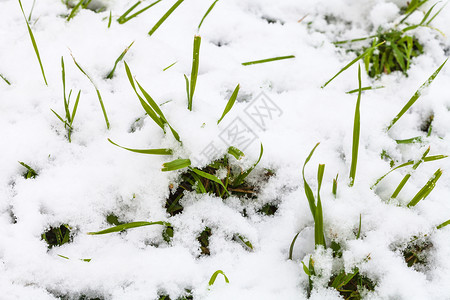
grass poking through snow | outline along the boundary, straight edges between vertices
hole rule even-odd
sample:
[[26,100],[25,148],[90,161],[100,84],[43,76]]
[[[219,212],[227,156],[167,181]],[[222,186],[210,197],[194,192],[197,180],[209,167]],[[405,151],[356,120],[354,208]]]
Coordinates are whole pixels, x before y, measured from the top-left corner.
[[151,36],[161,25],[175,10],[184,0],[179,0],[175,2],[175,3],[162,17],[153,27],[149,32],[148,34]]
[[199,65],[199,56],[201,41],[201,37],[199,36],[195,36],[194,38],[193,49],[193,57],[191,75],[190,80],[188,79],[186,75],[184,75],[186,83],[186,89],[188,100],[188,108],[191,112],[192,110],[193,102],[193,98],[197,80]]
[[245,66],[256,64],[264,63],[281,60],[287,59],[291,59],[296,57],[293,55],[289,55],[287,56],[282,56],[278,57],[270,58],[260,60],[245,62],[241,64]]

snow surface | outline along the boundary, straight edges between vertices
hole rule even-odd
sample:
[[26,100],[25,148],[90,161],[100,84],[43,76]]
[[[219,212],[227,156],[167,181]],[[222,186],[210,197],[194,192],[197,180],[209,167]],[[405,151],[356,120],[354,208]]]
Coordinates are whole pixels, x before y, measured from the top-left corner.
[[[0,73],[11,81],[12,86],[0,81],[0,299],[58,299],[59,294],[75,300],[82,295],[107,299],[157,299],[159,294],[166,293],[174,299],[190,288],[195,299],[306,299],[308,279],[300,264],[314,254],[317,270],[323,272],[310,299],[341,299],[336,291],[325,286],[329,278],[338,268],[329,251],[314,251],[313,220],[304,194],[301,170],[304,160],[317,142],[321,142],[306,169],[307,181],[316,189],[316,168],[319,162],[326,164],[322,196],[326,237],[340,242],[344,248],[342,264],[349,272],[354,265],[377,283],[375,292],[367,294],[366,299],[450,299],[450,227],[435,231],[434,227],[450,218],[450,159],[422,164],[398,197],[399,204],[407,203],[439,167],[444,171],[434,191],[412,209],[386,202],[408,168],[393,172],[373,192],[369,187],[391,167],[379,157],[384,148],[398,163],[417,158],[431,145],[431,154],[450,154],[450,68],[446,67],[413,107],[387,134],[384,129],[415,91],[444,60],[450,49],[449,40],[431,29],[423,28],[414,31],[425,47],[425,53],[414,59],[408,77],[398,73],[383,75],[378,83],[363,74],[363,85],[382,85],[386,88],[366,92],[362,95],[360,148],[355,187],[348,187],[355,96],[344,93],[357,87],[357,66],[350,67],[323,90],[319,87],[355,56],[338,49],[330,42],[370,35],[379,26],[390,28],[399,18],[400,8],[407,1],[355,0],[220,0],[202,25],[199,75],[192,112],[188,112],[183,74],[190,74],[192,59],[192,43],[199,22],[212,1],[186,0],[151,37],[146,34],[175,1],[163,1],[138,17],[122,25],[114,21],[107,29],[109,10],[116,18],[136,1],[103,0],[108,10],[100,13],[82,9],[69,23],[63,17],[69,10],[58,0],[37,0],[31,21],[49,84],[45,87],[18,2],[14,0],[0,0]],[[243,165],[249,166],[259,155],[259,140],[264,146],[264,154],[257,169],[270,168],[276,173],[262,189],[258,199],[251,203],[243,203],[234,197],[224,201],[213,196],[189,194],[184,200],[184,213],[168,217],[163,205],[178,172],[160,172],[160,166],[168,158],[132,153],[109,144],[107,138],[132,148],[178,147],[169,133],[166,137],[148,117],[134,133],[129,128],[144,113],[120,63],[112,80],[104,80],[117,57],[132,41],[136,41],[125,58],[135,76],[158,103],[169,102],[161,106],[167,118],[183,139],[183,148],[176,151],[180,156],[194,158],[238,116],[251,126],[259,138],[246,149]],[[113,211],[124,221],[170,221],[176,229],[171,245],[163,244],[160,226],[136,228],[121,234],[90,236],[85,233],[109,227],[104,217]],[[60,56],[65,58],[67,90],[82,90],[71,143],[64,137],[65,129],[50,109],[63,113]],[[412,236],[429,235],[433,245],[427,267],[420,272],[407,267],[400,252]],[[272,119],[263,131],[249,120],[243,109],[262,91],[281,109],[282,115]],[[69,223],[75,230],[74,242],[49,250],[40,236],[47,228]],[[94,88],[72,62],[70,52],[91,76],[101,91],[112,128],[107,131]],[[426,135],[419,127],[433,113],[433,134],[420,144],[397,145],[394,140]],[[200,251],[197,236],[206,225],[213,228],[210,256],[198,258]],[[239,82],[241,88],[239,100],[220,125],[216,126],[231,92]],[[447,7],[432,24],[450,36],[450,11]],[[295,59],[242,67],[242,62],[284,55],[296,55]],[[250,253],[230,238],[237,232],[247,237],[256,249]],[[263,216],[255,211],[266,203],[276,203],[280,206],[274,216]],[[40,174],[34,179],[24,179],[19,161],[27,163]],[[209,277],[220,268],[231,281],[228,285],[220,277],[208,291]],[[338,197],[331,195],[332,180],[339,172]],[[298,231],[293,260],[288,260],[289,245]],[[361,214],[363,239],[354,239]],[[23,0],[24,10],[29,13],[33,1]],[[248,208],[247,218],[240,213],[243,206]],[[162,70],[177,60],[173,68]],[[227,146],[220,144],[223,154]]]

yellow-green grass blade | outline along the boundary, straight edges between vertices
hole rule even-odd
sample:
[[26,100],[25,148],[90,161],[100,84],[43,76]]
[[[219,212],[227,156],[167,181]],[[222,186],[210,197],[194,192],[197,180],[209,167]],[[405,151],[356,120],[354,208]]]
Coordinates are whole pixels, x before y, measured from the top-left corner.
[[81,93],[81,90],[79,90],[72,112],[70,124],[72,125],[73,122],[77,111],[79,101]]
[[448,220],[444,222],[436,227],[438,229],[440,229],[448,225],[450,225],[450,220]]
[[123,231],[132,228],[147,226],[154,225],[171,226],[171,224],[167,222],[159,221],[155,222],[139,221],[138,222],[134,222],[123,224],[116,226],[103,230],[96,232],[89,232],[86,234],[93,235],[98,235],[111,233]]
[[185,168],[190,166],[191,165],[191,161],[188,159],[176,159],[176,160],[169,162],[164,163],[162,168],[161,171],[172,171]]
[[362,41],[373,38],[377,37],[377,35],[371,35],[373,36],[368,36],[366,37],[353,39],[345,40],[341,41],[333,42],[334,45],[338,45],[341,44],[357,42]]
[[322,183],[325,168],[325,164],[319,164],[318,171],[317,179],[318,181],[317,200],[317,204],[315,212],[316,212],[315,219],[315,246],[322,246],[326,248],[325,240],[324,237],[323,216],[322,205],[320,195],[320,191]]
[[[383,179],[392,172],[396,170],[410,165],[414,165],[415,161],[411,160],[407,162],[393,168],[388,172],[376,180],[376,182],[371,186],[371,190],[372,189]],[[449,157],[446,155],[435,155],[433,156],[425,157],[423,160],[424,162],[428,162],[443,159]]]
[[256,64],[264,63],[281,60],[287,59],[291,59],[296,57],[293,55],[289,55],[287,56],[282,56],[278,57],[270,58],[260,60],[245,62],[241,64],[245,66]]
[[[193,49],[193,57],[192,68],[191,72],[190,83],[188,91],[189,96],[188,99],[188,108],[191,112],[192,110],[193,102],[193,98],[197,80],[198,75],[199,63],[199,56],[201,40],[201,37],[196,35],[194,38]],[[185,79],[187,80],[187,78],[185,75]]]
[[201,20],[201,21],[198,26],[198,31],[200,30],[201,26],[203,23],[205,19],[209,14],[211,12],[215,5],[219,0],[215,0],[208,9]]
[[30,26],[24,12],[21,0],[18,0],[20,7],[27,25],[28,32],[34,49],[36,56],[38,60],[43,78],[46,85],[48,86],[42,62],[40,56],[37,44],[34,36]]
[[426,198],[431,192],[434,188],[437,182],[441,176],[442,174],[442,170],[438,169],[424,186],[413,198],[407,205],[407,207],[412,207],[416,205],[420,201]]
[[260,154],[258,159],[255,164],[253,164],[251,168],[250,168],[246,171],[242,173],[233,181],[232,186],[235,187],[236,187],[242,184],[247,176],[251,173],[261,160],[263,153],[263,146],[261,142]]
[[418,137],[415,137],[407,139],[399,140],[395,140],[397,144],[404,144],[421,143],[423,141],[421,136],[416,136]]
[[359,222],[358,231],[356,237],[356,239],[359,239],[361,235],[362,218],[362,217],[361,213],[359,217]]
[[66,121],[58,114],[52,109],[51,110],[62,123],[66,125],[64,126],[70,127],[68,128],[72,128],[70,124]]
[[71,123],[71,116],[69,110],[69,102],[66,97],[66,92],[65,87],[66,89],[65,78],[65,67],[64,63],[63,56],[61,56],[61,62],[62,74],[63,92],[64,105],[65,109],[66,118],[69,123]]
[[225,116],[232,108],[236,100],[240,87],[240,85],[238,84],[232,94],[227,104],[221,117],[218,121],[217,123],[218,125]]
[[352,152],[352,158],[350,171],[349,178],[349,185],[350,187],[354,185],[355,178],[356,174],[357,163],[359,147],[360,131],[360,112],[361,92],[362,94],[361,85],[361,69],[359,64],[358,69],[358,77],[359,89],[357,101],[355,111],[353,131]]
[[138,1],[132,6],[124,13],[117,19],[118,23],[120,24],[124,23],[124,19],[125,20],[127,15],[137,7],[142,1]]
[[448,57],[439,67],[422,85],[415,93],[411,98],[390,123],[388,127],[387,126],[387,131],[389,131],[392,127],[409,109],[418,99],[421,95],[424,89],[426,89],[433,81],[439,73],[444,66],[448,59]]
[[116,60],[114,65],[112,69],[109,74],[108,74],[106,78],[108,79],[112,79],[116,68],[118,63],[122,60],[128,51],[134,43],[134,40],[120,55]]
[[148,34],[151,36],[161,25],[175,10],[184,0],[178,0],[162,17],[153,27],[149,32]]
[[80,9],[82,4],[83,4],[84,0],[80,0],[72,9],[68,17],[67,16],[67,21],[69,21],[77,14],[79,9]]
[[168,70],[170,68],[175,65],[178,61],[175,61],[175,62],[171,64],[162,70],[164,71]]
[[96,91],[99,102],[100,103],[103,114],[107,128],[108,129],[110,129],[110,125],[106,111],[101,95],[99,90],[96,85],[92,79],[83,69],[77,62],[75,59],[75,58],[71,53],[74,62],[75,64],[78,68],[89,80],[94,87]]
[[289,252],[289,254],[288,259],[292,260],[293,255],[293,251],[296,240],[298,237],[300,233],[299,231],[294,237],[290,245]]
[[191,170],[198,175],[212,181],[217,183],[222,186],[228,195],[230,195],[230,194],[227,189],[223,183],[220,179],[213,175],[202,171],[196,168],[192,168]]
[[108,138],[108,141],[114,145],[121,148],[132,152],[144,154],[161,155],[172,155],[173,153],[172,149],[165,148],[157,149],[133,149],[121,146],[117,144]]
[[218,271],[214,272],[210,279],[208,284],[210,285],[208,286],[212,286],[215,283],[216,279],[219,274],[223,275],[224,278],[226,283],[229,283],[229,280],[222,270],[216,270]]
[[338,177],[339,173],[338,175],[337,173],[336,178],[333,179],[332,193],[336,199],[337,193],[337,187],[338,181]]
[[112,12],[110,9],[110,14],[109,15],[107,28],[110,28],[112,21]]
[[306,180],[304,171],[305,171],[306,164],[308,163],[312,156],[315,150],[319,145],[321,143],[317,143],[313,148],[308,156],[305,161],[303,166],[302,173],[303,180],[305,193],[306,196],[309,204],[312,215],[315,221],[316,215],[316,207],[314,195],[311,188],[310,187]]
[[367,49],[360,55],[353,60],[345,66],[339,71],[320,88],[323,88],[327,86],[327,85],[339,75],[346,70],[360,59],[364,57],[370,52],[377,48],[381,45],[385,43],[385,41],[382,42],[377,44]]

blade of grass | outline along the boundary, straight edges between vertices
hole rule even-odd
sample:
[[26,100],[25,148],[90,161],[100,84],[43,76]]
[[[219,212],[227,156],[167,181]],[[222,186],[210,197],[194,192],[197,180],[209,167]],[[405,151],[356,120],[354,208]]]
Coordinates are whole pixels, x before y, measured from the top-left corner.
[[230,111],[234,104],[236,100],[240,87],[240,85],[238,84],[232,94],[227,104],[221,117],[218,121],[217,123],[218,125],[221,121],[229,111]]
[[326,247],[324,236],[323,219],[322,203],[321,205],[320,191],[322,183],[325,168],[325,164],[319,164],[318,170],[317,181],[318,179],[317,201],[315,221],[315,246],[323,246],[325,249]]
[[442,174],[442,170],[438,169],[424,186],[413,198],[407,205],[407,207],[412,207],[416,205],[420,201],[426,198],[431,192],[434,188],[437,182],[441,176]]
[[371,36],[360,38],[353,39],[340,41],[334,42],[332,43],[335,45],[343,44],[347,43],[351,43],[355,42],[362,41],[377,37],[377,35],[373,35]]
[[10,81],[4,76],[1,74],[0,73],[0,78],[1,78],[9,85],[11,85]]
[[220,179],[213,175],[202,171],[196,168],[191,168],[191,172],[192,171],[198,175],[212,181],[217,183],[222,186],[228,195],[230,195],[230,194],[227,189],[223,183]]
[[[162,1],[163,0],[158,0],[152,3],[140,10],[130,16],[131,17],[125,18],[127,17],[121,18],[121,16],[118,20],[119,24],[123,24],[136,17],[140,14],[144,12],[155,5]],[[132,10],[138,5],[134,4],[136,5],[132,7]],[[140,4],[140,1],[139,2]]]
[[305,173],[304,173],[307,162],[308,163],[312,156],[315,150],[319,145],[321,143],[317,143],[313,148],[308,156],[305,161],[303,166],[302,173],[304,186],[305,194],[307,198],[310,208],[312,215],[315,221],[316,213],[316,206],[313,192],[306,180],[305,177]]
[[208,9],[201,20],[201,21],[198,26],[198,31],[199,31],[201,26],[205,19],[209,14],[211,12],[215,5],[218,1],[219,0],[215,0]]
[[114,66],[110,72],[107,76],[106,78],[108,79],[112,79],[116,68],[118,63],[122,60],[128,51],[134,43],[134,40],[120,55],[116,60]]
[[107,129],[110,129],[110,124],[107,115],[105,107],[99,90],[96,85],[92,79],[83,69],[77,62],[75,59],[75,58],[71,52],[71,55],[75,64],[78,68],[89,80],[94,87],[96,91],[98,99],[100,103],[104,118],[106,123]]
[[191,165],[191,161],[188,159],[176,159],[176,160],[169,162],[164,163],[162,168],[161,171],[172,171],[188,167]]
[[98,235],[116,232],[118,232],[132,228],[133,228],[152,225],[156,225],[171,226],[171,224],[167,222],[159,221],[155,222],[137,221],[139,222],[134,222],[123,224],[106,229],[101,231],[95,232],[89,232],[86,234],[93,235]]
[[[189,91],[188,104],[188,109],[192,112],[193,98],[197,80],[199,65],[199,54],[201,41],[201,37],[196,35],[194,38],[193,49],[193,57],[192,68],[191,72],[190,85],[188,91]],[[187,78],[185,75],[185,79],[187,80]]]
[[293,55],[290,55],[286,56],[282,56],[278,57],[270,58],[260,60],[245,62],[241,64],[244,65],[244,66],[256,64],[269,62],[281,60],[295,58],[295,56]]
[[84,0],[80,0],[72,9],[68,17],[67,16],[67,21],[69,21],[77,14],[79,9],[80,9],[82,4],[83,4]]
[[261,142],[260,154],[258,159],[255,164],[253,164],[251,168],[250,168],[246,171],[242,173],[233,181],[232,186],[235,187],[236,187],[242,184],[247,176],[251,173],[261,160],[263,153],[263,146]]
[[399,140],[395,140],[397,144],[404,144],[421,143],[423,141],[421,136],[416,136],[418,137],[415,137],[407,139]]
[[[372,189],[383,179],[392,172],[396,170],[407,166],[412,165],[416,162],[412,160],[407,162],[393,168],[388,172],[376,180],[376,182],[372,185],[370,189]],[[433,156],[425,157],[423,161],[426,162],[428,162],[443,159],[449,157],[446,155],[435,155]]]
[[110,9],[110,12],[108,20],[108,24],[107,28],[110,28],[112,21],[112,12]]
[[354,184],[354,179],[355,181],[357,163],[359,146],[360,132],[360,113],[361,91],[362,93],[361,86],[361,69],[359,64],[358,69],[358,77],[359,89],[357,101],[355,111],[353,131],[352,154],[352,158],[349,179],[350,180],[349,185],[351,188]]
[[293,255],[293,251],[296,240],[298,237],[300,233],[299,231],[294,237],[290,245],[289,251],[289,255],[288,259],[292,260]]
[[40,56],[37,44],[34,36],[30,26],[24,12],[21,0],[18,0],[20,7],[27,25],[28,31],[34,50],[40,66],[41,71],[45,84],[48,86],[47,80],[46,79],[44,70]]
[[237,148],[232,146],[230,147],[229,147],[227,151],[230,155],[234,156],[237,160],[239,160],[243,157],[245,156],[243,152]]
[[[406,174],[396,189],[393,193],[391,197],[391,199],[395,199],[398,195],[409,179],[411,177],[412,173],[411,172],[407,174]],[[420,160],[419,160],[413,165],[412,170],[413,171],[415,171],[418,167],[424,160],[430,151],[430,147],[428,147],[428,148],[423,154]]]
[[177,63],[177,61],[175,62],[163,69],[163,71],[165,71],[170,68]]
[[444,222],[436,227],[438,229],[440,229],[448,225],[450,225],[450,220],[448,220]]
[[337,192],[337,190],[338,176],[339,174],[337,174],[335,179],[333,179],[333,182],[332,193],[336,199]]
[[144,154],[161,155],[172,155],[173,153],[172,149],[165,148],[161,149],[132,149],[121,146],[115,143],[111,140],[108,137],[108,141],[112,144],[123,149],[133,152],[138,153]]
[[359,217],[359,222],[358,231],[356,237],[356,239],[359,239],[361,235],[361,230],[362,218],[361,213]]
[[444,66],[448,59],[448,57],[444,62],[422,85],[415,93],[407,103],[401,110],[394,118],[390,123],[386,131],[389,131],[392,127],[404,114],[418,99],[421,95],[424,89],[428,87],[433,81],[439,73]]
[[216,270],[218,271],[214,272],[210,279],[208,284],[210,285],[208,286],[212,286],[215,282],[216,279],[218,275],[219,274],[223,275],[224,278],[226,283],[229,283],[229,280],[222,270]]
[[32,16],[32,15],[35,5],[36,0],[33,0],[32,6],[28,17],[28,21],[30,24]]
[[360,59],[362,58],[371,51],[377,48],[381,45],[385,43],[385,41],[382,42],[378,44],[367,49],[360,55],[353,60],[345,66],[339,71],[329,80],[323,85],[322,84],[321,88],[327,87],[326,86],[339,75],[346,70]]
[[[361,88],[361,91],[372,90],[384,88],[384,86],[374,86],[376,87],[367,86],[369,87],[365,87]],[[345,93],[350,94],[351,94],[355,93],[359,91],[359,89],[354,89],[352,90],[351,90]]]
[[148,34],[151,36],[161,25],[173,12],[184,0],[178,0],[163,16],[153,27],[149,32]]
[[117,19],[118,23],[121,24],[123,23],[123,20],[125,20],[127,15],[137,7],[142,1],[138,1],[132,6],[124,13]]

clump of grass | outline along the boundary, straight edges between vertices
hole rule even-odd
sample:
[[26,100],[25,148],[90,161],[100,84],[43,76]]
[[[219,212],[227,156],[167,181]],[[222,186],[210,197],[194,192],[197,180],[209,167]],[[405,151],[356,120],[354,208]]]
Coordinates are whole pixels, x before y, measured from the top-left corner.
[[161,25],[175,10],[184,0],[179,0],[174,3],[174,4],[162,17],[153,27],[149,32],[148,34],[151,36]]
[[123,24],[136,17],[150,8],[155,5],[162,1],[163,0],[158,0],[148,5],[140,10],[129,16],[128,15],[138,6],[142,3],[142,1],[138,1],[132,6],[123,14],[117,19],[117,21],[119,24]]
[[110,129],[110,125],[106,111],[100,92],[95,83],[92,79],[83,69],[77,62],[75,59],[75,57],[71,54],[72,57],[75,64],[78,68],[89,80],[95,89],[96,91],[99,102],[100,103],[103,114],[107,128],[108,129]]
[[212,234],[211,228],[207,227],[205,227],[205,228],[200,234],[197,239],[200,245],[200,255],[209,256],[210,254],[209,243],[209,239]]
[[112,69],[108,74],[106,77],[108,79],[112,79],[114,75],[114,73],[118,63],[122,60],[129,50],[134,43],[134,40],[119,56],[116,60]]
[[268,203],[267,203],[261,207],[258,211],[258,212],[267,216],[271,216],[275,214],[277,212],[278,208],[278,206],[274,204]]
[[197,80],[199,65],[199,56],[201,40],[201,37],[196,35],[194,38],[193,49],[193,57],[191,75],[190,80],[188,79],[186,75],[184,75],[186,83],[186,89],[188,100],[188,108],[191,112],[192,110],[193,98]]
[[32,168],[27,164],[19,161],[19,164],[26,168],[26,172],[25,172],[21,175],[26,179],[34,179],[37,175],[38,177],[38,173]]
[[34,36],[30,26],[27,18],[25,15],[22,4],[20,0],[18,0],[22,13],[26,22],[28,31],[34,50],[40,66],[41,71],[45,84],[48,86],[47,80],[46,79],[44,70],[40,56],[37,44]]
[[66,96],[66,92],[65,75],[65,70],[63,57],[61,57],[62,76],[63,88],[63,96],[65,112],[65,117],[64,119],[52,109],[51,110],[56,116],[64,125],[65,128],[67,132],[67,138],[70,143],[71,141],[71,135],[73,131],[73,123],[76,113],[81,93],[81,90],[78,92],[72,112],[71,113],[69,108],[70,104],[70,98],[72,93],[71,89],[67,98]]
[[426,266],[428,262],[428,257],[429,251],[434,247],[428,235],[422,236],[415,236],[412,240],[408,242],[406,246],[402,251],[402,255],[408,267],[412,267],[417,270],[422,268]]
[[50,249],[56,246],[61,246],[67,243],[71,242],[72,237],[71,236],[71,228],[67,224],[63,224],[57,227],[51,227],[46,231],[42,234],[41,238],[48,244],[48,248]]
[[[191,290],[187,289],[185,291],[185,295],[180,296],[175,300],[192,300],[194,299],[192,294]],[[166,294],[164,294],[159,296],[158,300],[171,300],[170,296]]]

